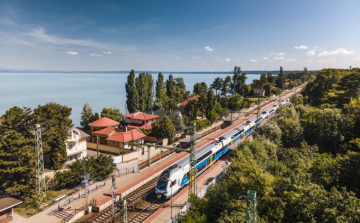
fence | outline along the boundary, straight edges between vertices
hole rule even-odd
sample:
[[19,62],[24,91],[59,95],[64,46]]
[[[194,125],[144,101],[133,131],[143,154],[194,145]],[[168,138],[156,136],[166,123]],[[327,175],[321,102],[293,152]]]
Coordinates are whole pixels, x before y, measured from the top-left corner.
[[[171,154],[175,152],[175,150],[167,150],[163,152],[161,150],[160,153],[157,155],[152,157],[151,159],[151,163],[153,163]],[[148,160],[147,160],[145,161],[144,161],[138,164],[138,169],[141,170],[148,166]]]
[[120,156],[113,157],[113,163],[117,164],[118,163],[122,163],[123,159],[123,156],[122,155]]
[[[107,153],[117,154],[116,155],[123,151],[125,151],[127,153],[131,150],[126,149],[122,149],[117,147],[114,147],[102,144],[99,143],[99,151]],[[97,151],[97,143],[87,142],[87,149],[93,150]]]

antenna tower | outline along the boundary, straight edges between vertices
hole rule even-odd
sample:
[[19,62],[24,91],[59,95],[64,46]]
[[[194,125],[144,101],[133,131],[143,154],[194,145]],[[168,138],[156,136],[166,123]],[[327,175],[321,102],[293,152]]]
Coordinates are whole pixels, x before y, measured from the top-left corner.
[[46,193],[45,181],[43,177],[42,178],[44,171],[44,162],[43,155],[42,140],[41,135],[40,124],[36,124],[34,125],[35,129],[35,155],[36,175],[36,201],[39,208],[41,204],[45,201]]
[[252,190],[248,190],[246,200],[247,207],[246,205],[246,223],[255,223],[257,222],[256,215],[256,191]]

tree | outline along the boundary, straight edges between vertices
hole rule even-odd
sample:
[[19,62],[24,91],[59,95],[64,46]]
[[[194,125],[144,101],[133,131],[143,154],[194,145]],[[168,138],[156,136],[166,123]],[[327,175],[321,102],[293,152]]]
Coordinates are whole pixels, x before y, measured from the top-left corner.
[[102,112],[101,113],[101,117],[106,117],[113,120],[120,122],[122,119],[123,114],[121,113],[119,109],[115,108],[103,108]]
[[136,90],[138,93],[138,109],[143,112],[145,111],[146,105],[146,100],[148,88],[146,74],[143,72],[138,75],[140,76],[135,79],[135,84]]
[[285,87],[286,76],[283,72],[283,67],[280,67],[280,71],[277,78],[277,87],[280,88],[284,89]]
[[267,77],[265,73],[262,73],[260,79],[261,86],[262,85],[268,83],[268,81]]
[[14,106],[5,112],[5,114],[1,116],[0,135],[6,135],[6,133],[13,130],[22,135],[26,137],[33,137],[33,135],[32,131],[34,130],[33,126],[34,122],[34,116],[33,116],[31,108],[23,107],[25,108],[20,108],[16,106]]
[[131,71],[127,78],[127,83],[125,84],[126,92],[127,96],[126,94],[127,99],[126,101],[127,109],[129,112],[130,113],[136,112],[139,108],[139,101],[138,94],[137,90],[135,86],[135,74],[134,70],[131,70]]
[[99,119],[100,117],[98,113],[96,111],[92,118],[91,122],[93,122]]
[[207,92],[207,84],[204,82],[200,82],[202,83],[196,83],[194,86],[193,93],[195,93],[197,95],[205,94],[206,96]]
[[180,111],[174,111],[173,114],[174,112],[173,116],[174,114],[173,122],[172,122],[175,127],[176,131],[179,132],[183,131],[185,129],[185,125],[183,119],[183,118]]
[[156,93],[155,95],[158,101],[163,102],[164,97],[165,95],[165,93],[164,88],[165,90],[164,82],[164,78],[161,72],[158,75],[158,80],[156,82]]
[[85,104],[84,104],[82,113],[81,114],[81,120],[80,124],[84,130],[89,130],[90,128],[89,123],[91,123],[93,119],[93,115],[92,110],[88,103],[87,103]]
[[281,145],[281,133],[282,133],[280,128],[276,123],[272,121],[268,121],[268,122],[255,129],[255,135],[257,138],[261,138],[264,137],[272,141],[278,145]]
[[169,77],[166,82],[166,93],[169,98],[173,98],[174,96],[176,84],[175,82],[172,74],[170,74]]
[[218,95],[218,91],[222,88],[222,81],[220,77],[217,77],[210,86],[211,88],[215,90],[216,97]]
[[228,104],[228,108],[231,110],[235,111],[240,109],[242,104],[241,97],[239,94],[238,94],[231,96],[229,99]]
[[265,94],[266,96],[270,96],[272,87],[271,83],[266,83],[262,85],[263,89],[265,89]]
[[230,91],[233,95],[237,93],[239,88],[239,84],[243,82],[240,79],[241,68],[236,66],[234,68],[234,73],[232,77],[232,81],[230,85]]
[[229,86],[231,83],[231,78],[232,77],[228,76],[222,81],[221,92],[221,94],[225,97],[227,96],[229,88]]
[[51,165],[53,169],[60,169],[67,159],[67,155],[66,151],[65,142],[68,136],[68,130],[72,125],[72,121],[69,117],[72,109],[66,106],[63,106],[57,103],[50,102],[43,106],[39,106],[34,109],[34,114],[35,122],[40,124],[42,130],[42,142],[44,154],[50,153]]
[[271,74],[273,73],[269,72],[267,74],[267,82],[271,83],[269,84],[274,84],[275,83],[275,79],[277,79]]
[[216,101],[213,90],[211,89],[209,89],[207,95],[207,101],[206,116],[208,120],[210,120],[211,123],[215,121],[216,120],[215,103]]
[[147,73],[146,76],[146,80],[147,90],[145,96],[145,112],[150,114],[153,106],[154,96],[154,90],[153,92],[154,85],[154,81],[151,74]]
[[26,137],[14,130],[9,130],[6,134],[2,134],[0,138],[0,193],[5,194],[10,194],[24,198],[25,197],[29,197],[33,191],[35,184],[34,180],[35,178],[35,165],[34,161],[35,157],[34,152],[34,137]]
[[171,121],[168,116],[165,115],[165,116],[160,122],[156,121],[152,123],[152,131],[153,135],[157,138],[162,138],[166,137],[170,139],[169,140],[173,138],[175,135],[175,130],[174,132],[175,127]]

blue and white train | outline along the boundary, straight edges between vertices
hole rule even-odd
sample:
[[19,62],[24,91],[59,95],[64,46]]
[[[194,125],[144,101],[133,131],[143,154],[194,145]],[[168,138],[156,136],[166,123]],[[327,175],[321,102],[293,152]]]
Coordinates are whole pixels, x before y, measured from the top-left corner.
[[[196,173],[196,177],[200,175],[208,168],[214,164],[222,156],[229,151],[229,146],[231,145],[240,139],[244,139],[255,130],[256,126],[260,125],[263,119],[267,119],[275,114],[276,109],[282,104],[286,104],[289,103],[289,98],[285,99],[262,112],[258,121],[257,116],[253,117],[244,123],[239,125],[218,138],[217,140],[207,144],[198,150],[196,154],[197,160]],[[165,198],[169,198],[175,194],[183,186],[189,183],[190,180],[194,180],[194,174],[189,172],[190,167],[189,162],[189,155],[184,158],[162,172],[158,179],[155,189],[155,193]]]

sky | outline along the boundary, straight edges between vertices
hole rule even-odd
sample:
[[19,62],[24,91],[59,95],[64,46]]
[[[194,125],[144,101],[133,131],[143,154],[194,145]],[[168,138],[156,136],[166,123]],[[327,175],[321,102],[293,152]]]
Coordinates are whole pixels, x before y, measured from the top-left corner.
[[244,70],[278,70],[281,65],[286,70],[302,70],[304,66],[310,69],[360,67],[360,12],[360,0],[303,0],[299,1],[279,0],[191,0],[175,1],[155,0],[107,1],[41,0],[0,0],[0,69],[28,69],[74,71],[127,71],[133,69],[140,71],[231,71],[234,66],[239,66]]

